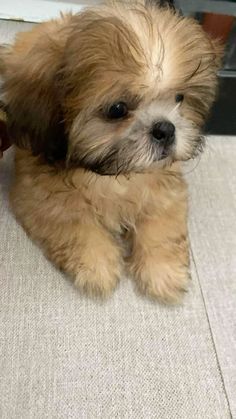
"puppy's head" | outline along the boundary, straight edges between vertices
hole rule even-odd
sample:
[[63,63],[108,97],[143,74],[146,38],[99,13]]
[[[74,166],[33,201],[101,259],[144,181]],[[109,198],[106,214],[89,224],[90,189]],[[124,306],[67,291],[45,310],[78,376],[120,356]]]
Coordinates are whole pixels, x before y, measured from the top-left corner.
[[22,35],[13,47],[3,51],[0,67],[4,80],[3,90],[9,116],[9,129],[17,145],[31,146],[33,153],[44,155],[49,162],[64,158],[68,165],[83,167],[103,175],[111,175],[145,170],[152,165],[162,166],[177,160],[186,160],[193,157],[200,148],[202,140],[201,128],[215,96],[217,80],[216,73],[220,63],[220,46],[205,34],[198,23],[188,18],[181,17],[169,7],[158,7],[150,1],[146,4],[140,1],[114,2],[110,5],[88,10],[79,15],[66,17],[59,21],[41,25],[28,35]]

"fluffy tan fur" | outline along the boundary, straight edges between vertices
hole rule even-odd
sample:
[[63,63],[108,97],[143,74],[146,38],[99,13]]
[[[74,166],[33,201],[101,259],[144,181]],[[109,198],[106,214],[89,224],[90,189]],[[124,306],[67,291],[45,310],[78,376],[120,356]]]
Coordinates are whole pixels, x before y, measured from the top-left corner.
[[[76,16],[71,15],[38,26],[28,33],[20,34],[12,47],[2,48],[0,55],[0,71],[4,79],[3,96],[8,108],[9,128],[16,143],[16,172],[11,194],[12,207],[17,218],[32,238],[41,245],[49,259],[73,278],[76,286],[92,295],[107,296],[115,287],[125,267],[129,269],[140,291],[151,297],[171,302],[178,300],[187,285],[189,264],[187,236],[187,191],[177,161],[192,158],[198,147],[200,129],[215,95],[217,69],[219,65],[220,49],[193,20],[181,17],[170,9],[143,5],[141,1],[124,3],[118,2],[88,10]],[[166,117],[167,113],[176,126],[176,150],[162,161],[155,160],[149,145],[148,129],[154,118]],[[131,110],[128,118],[117,123],[108,122],[101,114],[102,109],[118,99],[126,100]],[[174,107],[174,95],[181,92],[185,98],[181,107]],[[68,149],[63,157],[65,142]]]

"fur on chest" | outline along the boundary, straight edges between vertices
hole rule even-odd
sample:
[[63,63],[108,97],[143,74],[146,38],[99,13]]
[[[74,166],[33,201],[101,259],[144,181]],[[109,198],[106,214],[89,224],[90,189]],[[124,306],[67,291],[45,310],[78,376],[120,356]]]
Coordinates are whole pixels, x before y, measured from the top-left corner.
[[39,159],[32,157],[27,151],[17,150],[16,157],[16,166],[15,181],[12,192],[15,204],[15,212],[19,213],[19,219],[26,216],[38,223],[39,221],[45,224],[66,223],[90,223],[95,221],[103,224],[112,231],[120,232],[125,228],[134,228],[141,216],[152,216],[153,212],[163,212],[173,200],[175,196],[179,199],[180,195],[185,193],[185,185],[177,168],[173,167],[168,170],[154,170],[141,174],[133,174],[129,176],[102,176],[80,169],[68,171],[59,168],[53,170],[50,166],[40,164]]

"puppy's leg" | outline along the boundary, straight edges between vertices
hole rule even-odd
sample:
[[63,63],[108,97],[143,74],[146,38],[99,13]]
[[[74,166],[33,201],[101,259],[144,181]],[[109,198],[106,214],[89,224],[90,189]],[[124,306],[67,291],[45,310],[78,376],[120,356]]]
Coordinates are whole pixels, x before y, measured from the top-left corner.
[[75,284],[78,288],[90,295],[97,295],[105,298],[115,287],[121,274],[121,259],[120,249],[110,233],[102,227],[94,223],[90,225],[82,224],[78,225],[66,226],[63,232],[60,225],[60,236],[56,234],[53,240],[47,248],[48,257],[58,266],[64,271],[74,278]]
[[144,217],[139,223],[133,238],[133,248],[130,267],[137,284],[139,290],[143,293],[152,298],[159,299],[165,302],[177,302],[180,298],[186,289],[189,275],[188,271],[189,261],[186,219],[186,198],[182,198],[178,203],[175,198],[170,206],[164,212],[155,214],[152,218],[148,217]]

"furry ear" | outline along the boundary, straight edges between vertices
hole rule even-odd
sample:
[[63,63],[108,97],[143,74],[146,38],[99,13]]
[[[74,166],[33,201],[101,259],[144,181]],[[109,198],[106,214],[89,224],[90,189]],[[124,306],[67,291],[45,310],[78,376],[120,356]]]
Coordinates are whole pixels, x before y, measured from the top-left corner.
[[1,88],[4,102],[6,106],[9,133],[14,143],[20,147],[27,148],[31,148],[34,155],[43,155],[48,162],[52,163],[56,160],[65,159],[67,150],[67,142],[63,118],[63,114],[56,82],[61,63],[63,43],[58,37],[58,22],[50,22],[35,27],[32,31],[19,34],[14,45],[9,47],[1,47],[0,52],[0,73],[3,77],[3,84]]

